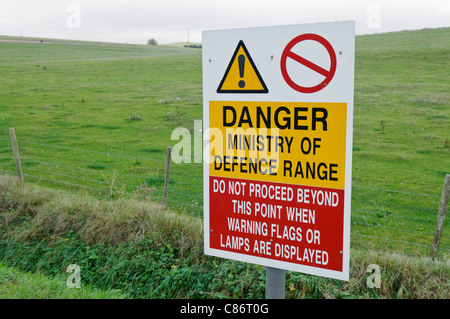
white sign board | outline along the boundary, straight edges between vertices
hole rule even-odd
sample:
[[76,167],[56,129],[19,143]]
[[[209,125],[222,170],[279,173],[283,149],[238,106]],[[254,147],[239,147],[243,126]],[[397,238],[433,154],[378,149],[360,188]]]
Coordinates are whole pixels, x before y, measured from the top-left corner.
[[205,156],[204,161],[204,206],[205,254],[326,277],[348,280],[349,272],[353,108],[355,22],[341,22],[207,31],[203,32],[203,115]]

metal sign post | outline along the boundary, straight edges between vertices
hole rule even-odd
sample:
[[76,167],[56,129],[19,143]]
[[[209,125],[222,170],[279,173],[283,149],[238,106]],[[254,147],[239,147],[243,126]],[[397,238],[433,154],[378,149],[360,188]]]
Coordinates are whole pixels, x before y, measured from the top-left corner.
[[265,299],[285,299],[285,270],[271,267],[266,267],[266,288]]

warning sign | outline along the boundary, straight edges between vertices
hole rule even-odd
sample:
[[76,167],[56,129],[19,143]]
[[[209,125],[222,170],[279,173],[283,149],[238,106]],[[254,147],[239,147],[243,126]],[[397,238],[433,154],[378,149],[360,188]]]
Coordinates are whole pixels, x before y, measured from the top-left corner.
[[240,40],[237,47],[225,72],[224,76],[217,89],[217,93],[267,93],[268,90],[264,82],[243,41]]
[[204,126],[206,130],[204,138],[204,220],[205,254],[338,279],[349,280],[352,140],[354,61],[354,22],[338,22],[333,23],[209,31],[203,33],[203,60]]

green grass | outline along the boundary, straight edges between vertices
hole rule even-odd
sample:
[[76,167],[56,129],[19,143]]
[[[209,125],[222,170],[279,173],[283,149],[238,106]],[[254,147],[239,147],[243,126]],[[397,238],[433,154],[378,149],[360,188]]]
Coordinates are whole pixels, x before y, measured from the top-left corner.
[[[172,130],[178,126],[193,127],[193,119],[201,119],[201,50],[179,48],[166,46],[74,45],[48,44],[10,43],[0,43],[2,53],[0,68],[5,77],[0,82],[0,139],[8,136],[7,128],[15,126],[21,149],[25,174],[60,180],[58,173],[65,175],[63,180],[75,185],[86,185],[99,189],[109,189],[114,175],[116,190],[128,193],[139,191],[141,182],[159,180],[164,176],[165,154],[167,146],[175,144],[170,137]],[[183,192],[183,183],[192,183],[191,177],[185,174],[172,179],[172,194]],[[0,153],[6,152],[9,146],[7,140],[0,140]],[[198,201],[201,197],[201,189],[187,196]],[[11,166],[7,159],[0,159],[4,170]],[[161,185],[155,193],[155,197],[161,199],[162,191]],[[202,168],[198,165],[192,169],[200,176]],[[175,166],[172,170],[173,174],[186,170]],[[185,199],[186,195],[180,195],[173,200]],[[124,184],[128,185],[122,190]]]
[[49,278],[43,275],[34,273],[27,273],[11,267],[7,267],[0,263],[0,299],[124,299],[126,296],[117,291],[102,291],[96,288],[80,286],[80,288],[69,288],[67,284],[67,278],[60,276],[53,278]]
[[[166,149],[178,141],[171,141],[171,133],[177,127],[186,127],[193,133],[193,120],[202,118],[201,50],[171,46],[120,45],[44,39],[43,43],[0,42],[0,171],[16,173],[7,128],[14,127],[18,138],[24,173],[27,181],[57,189],[77,190],[83,187],[98,199],[105,200],[131,198],[152,199],[156,204],[161,201],[164,177]],[[356,37],[356,51],[351,244],[352,252],[372,250],[418,258],[427,256],[434,232],[437,210],[445,174],[450,173],[450,76],[447,71],[450,67],[450,28],[360,36]],[[169,188],[169,208],[180,214],[202,220],[202,169],[200,164],[182,165],[172,164]],[[448,259],[450,248],[447,217],[438,258],[444,261]]]
[[[450,28],[442,29],[401,32],[357,37],[356,45],[355,95],[353,161],[353,204],[352,221],[360,224],[352,224],[352,232],[372,235],[382,238],[394,238],[401,241],[427,245],[431,234],[434,230],[436,214],[445,174],[450,172],[450,150],[448,142],[450,134],[450,76],[445,70],[449,69],[450,45],[445,39],[450,33]],[[426,254],[426,246],[414,246],[380,240],[381,245],[374,240],[368,240],[375,246],[402,250],[409,253]],[[375,224],[383,227],[369,228],[361,224]],[[449,249],[448,235],[443,245]],[[361,213],[369,210],[372,214]]]

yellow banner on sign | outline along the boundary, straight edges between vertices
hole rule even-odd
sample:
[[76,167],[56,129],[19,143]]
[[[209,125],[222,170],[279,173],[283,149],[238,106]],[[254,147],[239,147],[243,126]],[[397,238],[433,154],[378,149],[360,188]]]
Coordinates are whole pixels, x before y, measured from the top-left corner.
[[347,103],[265,102],[218,101],[210,101],[209,106],[209,154],[210,176],[224,177],[322,187],[344,189],[345,178],[346,131]]

